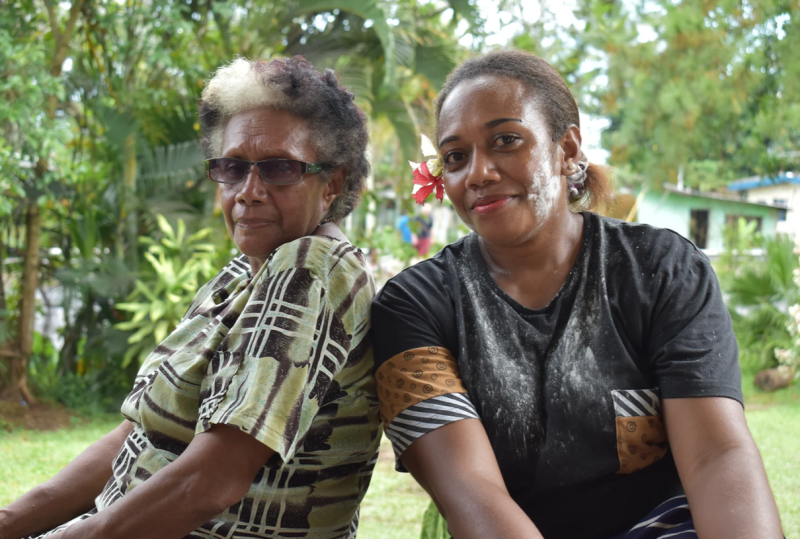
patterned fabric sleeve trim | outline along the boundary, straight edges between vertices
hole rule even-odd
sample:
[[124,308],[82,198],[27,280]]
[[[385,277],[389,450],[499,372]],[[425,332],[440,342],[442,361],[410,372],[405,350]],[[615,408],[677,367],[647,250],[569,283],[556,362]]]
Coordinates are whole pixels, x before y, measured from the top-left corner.
[[452,393],[445,395],[440,395],[416,404],[406,409],[395,417],[385,431],[387,437],[391,441],[395,455],[395,469],[400,472],[408,472],[400,460],[402,455],[412,443],[422,436],[443,426],[460,420],[473,418],[480,419],[473,405],[465,393]]
[[479,417],[469,398],[461,380],[456,361],[446,348],[432,346],[408,350],[395,356],[383,363],[376,373],[381,412],[386,434],[392,443],[396,458],[396,469],[403,472],[407,471],[400,461],[400,457],[410,445],[420,437],[444,425],[464,419]]

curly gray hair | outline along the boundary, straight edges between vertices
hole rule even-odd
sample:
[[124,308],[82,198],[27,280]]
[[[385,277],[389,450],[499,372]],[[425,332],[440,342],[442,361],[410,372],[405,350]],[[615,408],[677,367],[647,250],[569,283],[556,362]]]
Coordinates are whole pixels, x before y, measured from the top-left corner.
[[326,220],[338,222],[352,212],[359,200],[365,179],[370,171],[366,153],[368,138],[366,116],[353,102],[354,94],[340,85],[333,71],[328,69],[320,74],[301,55],[290,58],[255,61],[239,58],[217,70],[212,79],[205,85],[200,104],[201,145],[207,158],[218,157],[221,153],[224,128],[229,118],[240,112],[259,107],[268,107],[286,111],[300,118],[308,119],[316,136],[318,161],[328,165],[321,178],[327,179],[332,168],[344,167],[346,173],[342,193],[331,206]]

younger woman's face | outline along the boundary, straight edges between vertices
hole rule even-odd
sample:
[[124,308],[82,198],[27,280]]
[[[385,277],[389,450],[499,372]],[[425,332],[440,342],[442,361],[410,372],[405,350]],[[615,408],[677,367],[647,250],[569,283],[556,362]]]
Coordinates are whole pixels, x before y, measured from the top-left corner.
[[443,103],[439,119],[438,142],[444,168],[444,187],[456,211],[464,222],[490,244],[501,246],[518,245],[533,237],[550,218],[568,210],[568,201],[565,181],[562,177],[563,153],[559,144],[553,141],[544,117],[524,84],[510,77],[484,76],[459,83]]

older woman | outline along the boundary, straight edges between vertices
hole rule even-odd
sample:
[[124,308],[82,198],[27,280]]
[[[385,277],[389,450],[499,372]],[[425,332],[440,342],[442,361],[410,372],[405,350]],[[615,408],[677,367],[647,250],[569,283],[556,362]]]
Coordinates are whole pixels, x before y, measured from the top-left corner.
[[407,468],[431,495],[455,538],[704,538],[781,538],[779,519],[759,455],[745,423],[736,342],[714,273],[705,255],[675,233],[578,212],[606,199],[610,188],[600,168],[588,164],[582,151],[577,105],[559,74],[542,59],[520,52],[501,52],[467,61],[451,74],[437,101],[437,139],[442,162],[444,189],[462,220],[475,232],[389,281],[373,304],[373,328],[382,416],[401,468]]
[[333,72],[319,73],[300,57],[257,62],[240,59],[219,70],[204,90],[200,112],[209,179],[219,183],[223,212],[229,233],[242,253],[201,289],[179,326],[148,356],[122,409],[125,421],[50,480],[0,512],[0,538],[15,539],[57,527],[47,535],[60,538],[172,538],[273,537],[354,538],[359,504],[368,486],[380,436],[369,336],[369,306],[375,289],[362,257],[334,224],[354,209],[367,173],[365,115],[353,104],[353,94],[339,86]]

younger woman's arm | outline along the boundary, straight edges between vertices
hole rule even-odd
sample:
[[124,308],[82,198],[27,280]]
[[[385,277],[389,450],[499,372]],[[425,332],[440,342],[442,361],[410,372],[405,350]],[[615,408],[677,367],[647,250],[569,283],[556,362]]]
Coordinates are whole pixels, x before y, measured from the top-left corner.
[[420,484],[431,496],[445,519],[453,536],[459,539],[515,539],[541,539],[541,535],[533,523],[509,495],[488,438],[479,419],[464,419],[446,425],[424,435],[411,444],[401,457],[402,462]]
[[112,464],[126,438],[132,429],[131,423],[125,419],[119,426],[89,447],[50,480],[36,487],[11,504],[0,510],[0,539],[17,539],[51,529],[72,519],[94,507],[94,500],[100,493],[112,475]]
[[732,399],[721,397],[663,399],[664,415],[668,437],[680,477],[688,499],[698,537],[702,539],[743,539],[747,538],[778,539],[783,537],[778,513],[759,452],[749,432],[741,404]]

